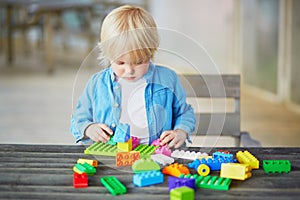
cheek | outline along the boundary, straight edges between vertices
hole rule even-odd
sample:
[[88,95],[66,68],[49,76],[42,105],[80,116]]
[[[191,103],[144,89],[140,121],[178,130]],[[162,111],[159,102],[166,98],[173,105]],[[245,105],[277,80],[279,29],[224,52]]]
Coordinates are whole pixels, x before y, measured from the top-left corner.
[[113,71],[118,77],[122,76],[123,73],[124,75],[124,69],[121,68],[116,66],[112,66]]

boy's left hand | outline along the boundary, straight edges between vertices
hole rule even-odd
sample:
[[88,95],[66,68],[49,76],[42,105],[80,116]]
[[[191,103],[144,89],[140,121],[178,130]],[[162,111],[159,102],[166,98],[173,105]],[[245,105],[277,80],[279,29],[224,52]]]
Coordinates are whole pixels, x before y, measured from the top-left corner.
[[173,147],[178,148],[184,143],[187,138],[187,135],[188,133],[180,129],[175,129],[177,130],[171,130],[165,131],[161,134],[160,138],[161,142],[161,145],[165,145],[166,143],[170,142],[168,146],[171,148]]

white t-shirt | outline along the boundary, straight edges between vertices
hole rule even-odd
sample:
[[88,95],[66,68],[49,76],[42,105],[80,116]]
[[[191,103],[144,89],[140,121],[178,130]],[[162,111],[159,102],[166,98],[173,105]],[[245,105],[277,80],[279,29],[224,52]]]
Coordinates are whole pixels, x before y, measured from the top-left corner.
[[134,82],[130,82],[123,79],[118,79],[121,87],[121,94],[122,98],[120,123],[128,123],[130,126],[130,132],[131,136],[139,137],[140,143],[144,144],[148,144],[149,140],[148,126],[145,105],[145,99],[144,95],[146,86],[146,81],[142,78]]

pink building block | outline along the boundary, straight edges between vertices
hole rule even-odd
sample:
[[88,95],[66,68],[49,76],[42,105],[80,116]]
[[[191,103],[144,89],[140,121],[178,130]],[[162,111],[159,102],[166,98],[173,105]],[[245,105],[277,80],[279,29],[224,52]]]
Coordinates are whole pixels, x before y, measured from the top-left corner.
[[160,138],[157,139],[152,142],[153,147],[154,146],[161,146],[161,142]]
[[168,146],[168,144],[164,144],[166,145],[157,148],[154,153],[157,154],[163,154],[167,156],[171,157],[172,150],[171,152],[171,150]]
[[132,149],[134,150],[140,143],[140,141],[138,137],[131,136],[132,142]]

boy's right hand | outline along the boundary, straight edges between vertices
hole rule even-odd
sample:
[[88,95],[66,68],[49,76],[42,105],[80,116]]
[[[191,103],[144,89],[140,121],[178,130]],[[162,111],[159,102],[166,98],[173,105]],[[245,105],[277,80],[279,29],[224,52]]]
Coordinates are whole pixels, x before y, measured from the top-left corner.
[[85,136],[89,137],[91,139],[96,142],[106,142],[110,139],[110,135],[114,134],[113,133],[113,132],[107,125],[103,124],[91,124],[85,131]]

